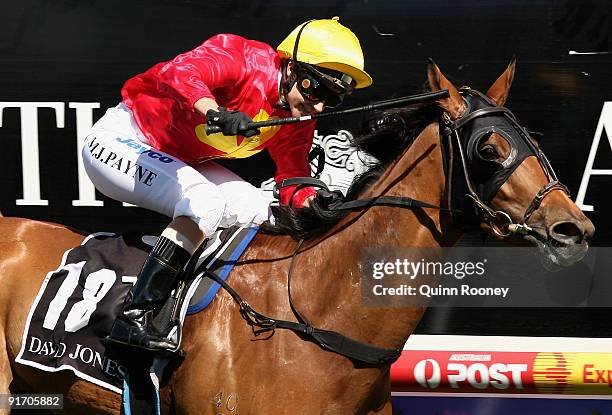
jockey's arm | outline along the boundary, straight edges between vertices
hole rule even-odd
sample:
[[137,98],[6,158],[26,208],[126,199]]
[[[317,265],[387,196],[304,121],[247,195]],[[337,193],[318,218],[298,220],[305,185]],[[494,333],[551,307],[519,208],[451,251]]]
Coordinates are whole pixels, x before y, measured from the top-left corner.
[[[277,170],[274,176],[276,183],[280,183],[285,179],[297,177],[311,177],[311,172],[308,157],[314,135],[314,121],[284,126],[285,130],[281,132],[283,136],[274,141],[271,145],[267,147],[269,154],[277,166]],[[310,203],[316,194],[316,188],[312,187],[305,187],[296,191],[297,186],[287,186],[280,189],[280,203],[284,205],[291,205],[297,208],[308,207]]]
[[219,106],[215,100],[211,98],[207,97],[203,97],[195,102],[194,107],[197,113],[201,115],[206,118],[206,114],[210,109],[217,111]]
[[228,111],[221,109],[213,92],[220,88],[227,88],[237,83],[242,76],[244,69],[244,59],[240,45],[232,45],[231,39],[222,40],[227,36],[219,35],[208,40],[194,50],[185,53],[166,63],[160,71],[160,79],[164,87],[185,110],[194,111],[211,123],[208,116],[211,109],[215,115],[214,124],[221,127],[221,132],[226,135],[235,135],[240,133],[247,138],[261,132],[254,128],[248,129],[243,128],[253,120],[247,114],[237,111]]
[[229,87],[236,84],[241,77],[244,66],[244,57],[239,46],[232,47],[232,42],[227,35],[218,35],[209,39],[199,46],[192,50],[179,55],[172,60],[164,63],[158,72],[160,87],[176,100],[184,110],[197,112],[204,116],[207,110],[217,110],[218,106],[213,91],[220,88]]

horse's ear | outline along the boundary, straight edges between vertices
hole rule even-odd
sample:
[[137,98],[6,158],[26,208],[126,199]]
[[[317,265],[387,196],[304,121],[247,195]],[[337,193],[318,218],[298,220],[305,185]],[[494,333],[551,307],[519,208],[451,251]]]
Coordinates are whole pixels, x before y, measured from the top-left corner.
[[512,84],[515,72],[516,57],[514,55],[511,61],[506,70],[502,74],[494,83],[489,89],[486,94],[489,97],[500,107],[504,105],[508,96],[511,85]]
[[458,90],[442,73],[432,59],[429,59],[428,72],[428,80],[430,89],[434,92],[444,89],[449,90],[449,97],[438,101],[439,105],[450,114],[453,119],[457,119],[466,112],[466,105]]

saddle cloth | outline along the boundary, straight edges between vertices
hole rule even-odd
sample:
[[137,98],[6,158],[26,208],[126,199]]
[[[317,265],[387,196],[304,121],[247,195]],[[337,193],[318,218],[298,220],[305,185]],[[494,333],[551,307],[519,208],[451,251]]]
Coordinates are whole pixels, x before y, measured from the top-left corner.
[[[156,240],[156,237],[131,234],[96,233],[87,237],[81,245],[66,252],[58,269],[47,274],[30,310],[25,326],[21,350],[15,360],[19,363],[50,372],[71,370],[80,378],[118,393],[122,391],[126,368],[109,353],[101,340],[107,336],[129,290]],[[209,239],[206,248],[198,260],[197,267],[204,262],[207,269],[226,279],[232,268],[258,231],[256,227],[244,227],[238,229],[232,228],[219,232]],[[220,286],[200,274],[192,277],[180,315],[182,322],[187,312],[192,314],[203,310],[213,299]]]

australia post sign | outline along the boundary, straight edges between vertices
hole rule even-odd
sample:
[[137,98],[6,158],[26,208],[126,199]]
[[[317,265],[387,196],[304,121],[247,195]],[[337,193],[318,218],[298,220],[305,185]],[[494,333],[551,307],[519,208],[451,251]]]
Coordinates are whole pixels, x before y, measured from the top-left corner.
[[391,379],[393,392],[435,392],[533,394],[604,395],[612,395],[612,353],[521,352],[504,352],[410,351],[406,350],[391,369]]

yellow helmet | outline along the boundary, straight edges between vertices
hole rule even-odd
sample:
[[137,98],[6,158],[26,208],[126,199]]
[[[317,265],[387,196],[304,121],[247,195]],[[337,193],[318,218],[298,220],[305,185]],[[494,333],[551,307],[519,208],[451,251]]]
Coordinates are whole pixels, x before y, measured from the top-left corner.
[[277,52],[281,58],[294,60],[344,73],[352,78],[356,82],[355,89],[363,88],[372,84],[372,77],[364,71],[364,59],[362,50],[358,39],[351,30],[339,23],[337,16],[331,19],[310,20],[298,26],[283,40],[277,48]]

